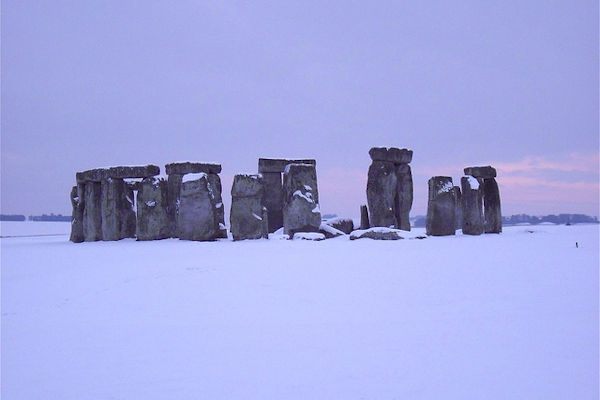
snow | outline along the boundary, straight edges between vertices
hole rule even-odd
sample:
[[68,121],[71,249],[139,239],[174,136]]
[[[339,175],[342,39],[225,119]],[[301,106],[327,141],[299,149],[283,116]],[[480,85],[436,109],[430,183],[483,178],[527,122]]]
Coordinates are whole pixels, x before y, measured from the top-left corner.
[[314,203],[314,200],[312,199],[312,195],[310,192],[305,194],[303,194],[300,190],[296,190],[293,194],[293,196],[295,196],[303,198],[309,202],[310,203]]
[[257,219],[258,220],[262,221],[263,218],[260,216],[254,213],[252,213],[253,217]]
[[471,189],[475,190],[479,189],[479,182],[475,177],[471,176],[467,176],[468,181]]
[[189,173],[191,174],[187,174],[183,175],[182,182],[194,181],[200,179],[207,178],[207,174],[205,173]]
[[148,201],[145,202],[145,203],[147,207],[155,207],[156,205],[156,201],[150,200]]
[[446,192],[449,192],[453,190],[453,183],[451,182],[447,182],[441,187],[440,187],[437,193],[438,194]]
[[346,234],[340,230],[337,229],[327,223],[321,223],[319,229],[320,230],[324,231],[333,235],[337,235],[342,236]]
[[[433,237],[423,240],[375,241],[340,238],[321,241],[277,240],[194,242],[171,239],[150,242],[122,241],[73,244],[68,241],[69,223],[37,222],[1,222],[2,236],[31,235],[1,239],[2,305],[2,399],[198,399],[280,398],[381,399],[534,398],[539,399],[596,398],[598,393],[598,288],[599,242],[598,225],[506,227],[500,235]],[[422,235],[424,230],[417,228],[411,234]],[[60,236],[30,236],[51,233]]]
[[320,241],[325,239],[325,235],[321,233],[315,232],[298,232],[294,234],[293,239],[296,240],[300,239],[301,240],[305,240]]

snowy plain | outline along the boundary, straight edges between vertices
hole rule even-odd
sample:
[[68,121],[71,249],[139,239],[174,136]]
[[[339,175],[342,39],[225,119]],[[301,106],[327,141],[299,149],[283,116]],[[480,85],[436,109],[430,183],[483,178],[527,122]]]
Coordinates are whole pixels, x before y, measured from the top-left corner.
[[[599,225],[505,227],[501,235],[439,237],[393,241],[349,240],[347,236],[318,242],[281,240],[190,242],[173,239],[150,242],[123,241],[73,244],[68,241],[69,223],[2,222],[1,249],[1,347],[2,399],[497,399],[598,399],[598,337]],[[425,233],[415,228],[410,237]]]

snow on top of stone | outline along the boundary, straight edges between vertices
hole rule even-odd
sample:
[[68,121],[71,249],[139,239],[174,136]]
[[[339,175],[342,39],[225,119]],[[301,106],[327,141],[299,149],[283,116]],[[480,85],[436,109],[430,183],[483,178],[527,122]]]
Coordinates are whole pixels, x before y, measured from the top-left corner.
[[451,182],[447,182],[437,191],[438,195],[440,193],[449,192],[453,190],[453,183]]
[[320,209],[319,205],[316,205],[315,208],[312,209],[312,213],[320,213]]
[[252,216],[258,220],[262,221],[263,219],[263,218],[255,213],[252,213]]
[[296,240],[300,239],[301,240],[309,240],[318,241],[323,240],[325,239],[325,235],[321,233],[315,232],[298,232],[294,234],[293,239]]
[[331,226],[326,223],[321,223],[319,229],[334,235],[345,235],[345,233]]
[[293,194],[293,196],[295,196],[303,198],[309,202],[314,204],[314,200],[312,199],[312,195],[311,193],[303,194],[300,190],[296,190]]
[[205,173],[191,173],[189,174],[183,175],[182,182],[187,182],[196,180],[204,178],[207,178],[207,174]]
[[470,188],[475,190],[479,189],[479,181],[475,178],[471,176],[467,176]]
[[306,183],[304,186],[305,190],[310,191],[312,191],[312,187],[310,185],[306,185]]

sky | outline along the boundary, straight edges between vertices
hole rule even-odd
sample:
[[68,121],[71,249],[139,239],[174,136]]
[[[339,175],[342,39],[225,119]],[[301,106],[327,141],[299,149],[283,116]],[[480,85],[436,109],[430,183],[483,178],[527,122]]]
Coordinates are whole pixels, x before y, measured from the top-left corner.
[[77,171],[105,166],[157,164],[164,173],[164,164],[176,161],[221,162],[225,207],[230,205],[229,191],[235,173],[257,173],[257,158],[316,158],[321,212],[353,217],[359,215],[359,205],[364,204],[370,147],[389,146],[412,149],[415,198],[411,216],[426,214],[427,180],[434,175],[452,176],[457,183],[465,166],[490,165],[497,167],[503,214],[599,213],[599,156],[598,1],[589,1],[333,1],[116,1],[56,1],[2,0],[1,21],[1,211],[5,214],[70,213],[69,193]]

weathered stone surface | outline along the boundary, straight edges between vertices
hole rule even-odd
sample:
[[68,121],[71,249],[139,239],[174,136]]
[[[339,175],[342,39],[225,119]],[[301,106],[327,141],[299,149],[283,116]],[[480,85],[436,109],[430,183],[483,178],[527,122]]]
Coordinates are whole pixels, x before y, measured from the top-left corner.
[[318,192],[315,166],[308,164],[290,164],[286,166],[283,177],[284,204],[283,215],[284,233],[292,236],[297,232],[318,232],[321,221],[321,216],[318,204]]
[[384,147],[374,147],[369,150],[369,155],[373,161],[386,161],[398,164],[402,163],[407,164],[411,162],[413,153],[412,150],[405,149],[401,149],[393,147],[388,148]]
[[215,240],[220,231],[216,205],[207,175],[196,180],[188,181],[182,183],[179,199],[179,206],[177,218],[177,236],[181,239],[187,240],[206,241]]
[[321,241],[326,239],[326,237],[323,233],[317,232],[297,232],[293,234],[292,239],[295,240],[300,240],[317,241]]
[[373,227],[396,227],[396,217],[395,213],[397,189],[397,178],[394,163],[386,161],[373,161],[369,168],[367,186],[367,197],[369,212],[370,225]]
[[404,238],[400,235],[400,231],[396,229],[381,227],[374,227],[366,230],[361,230],[353,231],[350,235],[350,240],[353,240],[366,238],[376,240],[400,240]]
[[263,196],[262,177],[259,175],[235,175],[231,191],[232,199],[230,218],[230,230],[234,240],[238,240],[268,238],[268,220],[265,220],[266,213],[266,209],[263,205]]
[[102,227],[101,204],[101,182],[85,182],[84,197],[83,226],[84,241],[89,242],[102,240]]
[[179,205],[179,199],[182,183],[183,175],[177,174],[169,174],[167,180],[167,207],[166,209],[169,221],[170,233],[170,237],[177,238],[177,217]]
[[76,179],[77,183],[94,182],[100,182],[109,178],[119,179],[132,178],[143,178],[155,176],[160,173],[160,167],[153,165],[147,165],[145,166],[122,166],[107,168],[99,168],[76,173]]
[[354,222],[352,219],[348,218],[333,218],[335,219],[328,220],[324,222],[325,224],[330,226],[344,233],[345,234],[350,234],[353,230],[354,232]]
[[494,178],[498,175],[494,167],[488,166],[478,166],[474,167],[470,167],[464,168],[464,174],[472,176],[478,178]]
[[167,196],[168,192],[167,183],[164,179],[147,178],[142,181],[137,196],[137,228],[136,235],[138,241],[156,240],[170,238],[170,226],[167,211]]
[[452,177],[437,176],[431,178],[428,182],[429,190],[427,216],[426,225],[426,231],[427,235],[439,236],[450,235],[454,235],[456,230],[455,209],[455,199],[453,191]]
[[484,227],[485,233],[502,233],[502,224],[501,209],[499,189],[496,180],[493,178],[484,178],[482,183],[484,211]]
[[70,196],[72,207],[72,214],[71,231],[70,240],[75,243],[79,243],[84,241],[83,225],[84,203],[85,184],[78,184],[72,188]]
[[108,178],[101,182],[101,202],[102,234],[102,240],[107,241],[119,240],[126,237],[135,237],[135,213],[132,206],[132,200],[133,196],[126,184],[122,179]]
[[264,191],[263,204],[267,208],[268,218],[268,230],[270,234],[283,227],[283,195],[282,178],[279,172],[271,173],[273,172],[262,172],[263,179],[262,179]]
[[395,167],[395,172],[397,180],[397,189],[395,203],[395,209],[396,227],[402,230],[409,231],[411,230],[410,219],[410,212],[413,202],[413,183],[411,169],[409,165],[405,164],[397,164]]
[[326,239],[342,236],[346,235],[345,234],[345,233],[338,229],[337,229],[325,222],[324,222],[320,224],[319,233],[323,234]]
[[307,164],[316,165],[316,160],[312,159],[298,159],[294,160],[280,159],[271,159],[259,158],[258,165],[258,173],[284,173],[285,167],[289,164]]
[[483,221],[483,204],[482,193],[479,189],[480,185],[477,179],[473,177],[461,177],[462,196],[461,200],[462,216],[462,233],[468,235],[478,235],[482,234],[484,230]]
[[361,230],[365,230],[370,228],[370,223],[368,210],[367,205],[361,205],[360,208],[360,213],[361,217],[360,224],[360,228]]
[[218,174],[222,171],[222,167],[220,164],[206,163],[179,162],[181,163],[171,163],[165,165],[165,170],[167,175],[183,175],[193,173]]
[[463,218],[462,207],[462,197],[461,188],[458,186],[454,186],[453,189],[453,193],[455,201],[455,218],[456,224],[455,228],[458,229],[462,229]]
[[208,174],[208,179],[212,193],[214,198],[217,217],[219,224],[219,231],[216,238],[227,238],[227,230],[225,226],[224,213],[224,206],[222,196],[222,186],[220,178],[217,174],[210,173],[212,174]]

